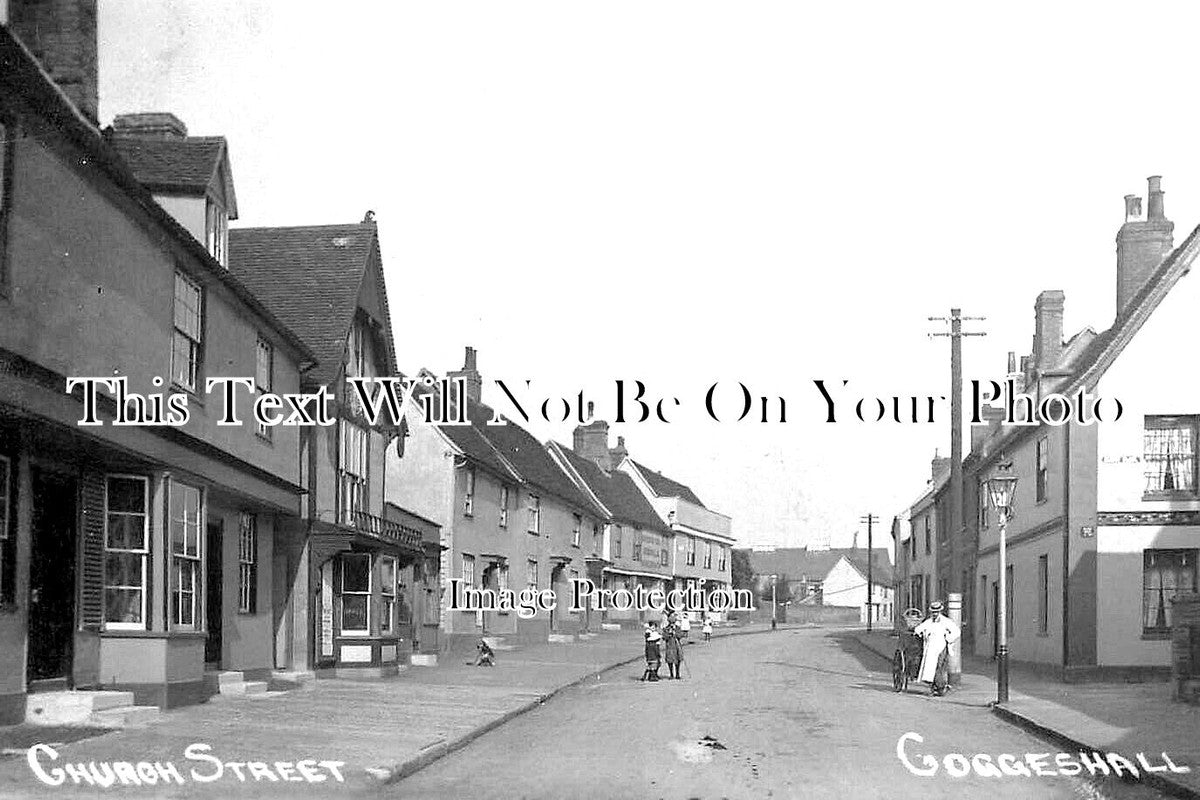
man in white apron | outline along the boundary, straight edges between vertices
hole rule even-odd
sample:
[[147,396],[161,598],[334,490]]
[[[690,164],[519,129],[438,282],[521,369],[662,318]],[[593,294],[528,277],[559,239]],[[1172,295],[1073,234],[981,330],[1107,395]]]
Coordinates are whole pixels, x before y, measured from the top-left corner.
[[959,626],[943,614],[943,604],[939,601],[934,601],[929,608],[929,615],[913,632],[924,640],[923,652],[919,676],[919,680],[931,685],[931,694],[939,696],[945,692],[947,680],[944,656],[948,656],[948,648],[951,643],[958,640],[960,633]]

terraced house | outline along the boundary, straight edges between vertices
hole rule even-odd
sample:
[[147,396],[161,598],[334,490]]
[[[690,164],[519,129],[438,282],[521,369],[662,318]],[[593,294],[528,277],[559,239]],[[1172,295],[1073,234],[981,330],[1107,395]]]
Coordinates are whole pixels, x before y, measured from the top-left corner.
[[301,382],[306,391],[328,390],[331,399],[325,405],[334,424],[302,426],[296,459],[307,494],[301,517],[290,529],[288,547],[279,549],[270,565],[276,578],[276,659],[279,667],[361,677],[394,674],[412,653],[411,584],[403,580],[409,566],[423,562],[425,527],[420,520],[385,517],[386,454],[402,430],[385,414],[372,425],[349,379],[397,375],[378,230],[370,211],[360,223],[276,228],[241,228],[230,232],[230,270],[298,333],[317,355],[317,365],[303,374]]
[[[467,347],[464,368],[449,375],[465,380],[467,425],[425,424],[409,416],[405,456],[390,461],[389,499],[441,525],[443,553],[441,568],[444,588],[441,600],[443,630],[450,646],[470,645],[481,634],[542,642],[553,636],[571,637],[588,626],[587,616],[568,610],[570,580],[587,575],[588,560],[597,554],[599,524],[604,512],[563,473],[537,439],[510,420],[504,425],[487,425],[494,411],[480,402],[482,382],[474,349]],[[493,590],[554,589],[559,599],[559,609],[523,620],[515,612],[451,610],[446,583],[459,578],[468,586]]]
[[[224,140],[193,141],[174,120],[167,130],[141,131],[156,152],[154,172],[121,135],[103,136],[97,126],[95,3],[12,4],[8,27],[0,33],[0,722],[21,720],[32,688],[116,688],[132,691],[137,703],[170,706],[207,697],[206,667],[251,672],[273,668],[272,559],[301,511],[302,490],[296,431],[280,429],[267,436],[253,427],[217,427],[218,407],[204,396],[205,378],[232,373],[252,376],[280,391],[296,391],[315,354],[223,265],[224,219],[237,212]],[[99,400],[99,425],[82,426],[84,397],[66,390],[70,376],[126,376],[132,392],[176,392],[190,400],[186,425],[114,426],[119,402],[106,389]],[[243,393],[237,410],[248,417],[250,397]]]

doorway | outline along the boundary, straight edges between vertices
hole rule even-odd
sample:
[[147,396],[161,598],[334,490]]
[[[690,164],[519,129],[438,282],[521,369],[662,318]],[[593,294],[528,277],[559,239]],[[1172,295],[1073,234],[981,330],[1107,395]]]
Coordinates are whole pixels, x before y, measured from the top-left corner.
[[205,664],[219,668],[222,657],[222,553],[223,527],[220,520],[208,522],[206,538],[206,610],[207,632],[205,643]]
[[36,681],[46,688],[66,687],[70,683],[76,608],[77,509],[78,482],[70,475],[35,467],[32,471],[32,506],[31,547],[27,675],[31,688]]

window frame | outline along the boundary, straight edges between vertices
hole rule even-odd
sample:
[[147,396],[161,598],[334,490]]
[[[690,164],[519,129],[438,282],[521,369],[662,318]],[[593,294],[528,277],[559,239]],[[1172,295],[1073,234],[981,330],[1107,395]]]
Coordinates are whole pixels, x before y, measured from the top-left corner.
[[1044,436],[1037,439],[1035,443],[1035,501],[1039,503],[1045,502],[1048,498],[1048,470],[1049,448],[1048,436]]
[[[1163,610],[1168,618],[1164,627],[1146,625],[1148,607],[1146,603],[1148,594],[1155,587],[1148,587],[1149,567],[1147,560],[1158,554],[1171,554],[1190,559],[1191,587],[1179,586],[1174,587],[1172,596],[1176,595],[1196,592],[1200,586],[1200,571],[1198,571],[1197,562],[1200,557],[1200,548],[1183,548],[1147,548],[1143,549],[1142,628],[1142,639],[1169,639],[1172,635],[1173,614],[1169,597],[1162,596],[1165,601]],[[1164,595],[1160,576],[1159,594]],[[1189,569],[1189,565],[1183,564],[1183,569]]]
[[705,569],[712,569],[712,543],[708,541],[705,541],[704,556],[704,563],[703,565]]
[[1149,487],[1151,480],[1156,476],[1147,469],[1144,474],[1146,481],[1143,490],[1143,499],[1148,501],[1182,499],[1194,499],[1200,495],[1200,478],[1197,473],[1200,468],[1200,415],[1144,415],[1142,459],[1145,465],[1159,462],[1157,457],[1152,462],[1147,450],[1151,431],[1182,429],[1190,432],[1192,451],[1190,462],[1191,480],[1191,488],[1177,488],[1166,489]]
[[[104,523],[104,536],[103,549],[105,557],[104,579],[103,583],[102,626],[104,630],[148,630],[149,561],[151,553],[150,522],[150,477],[142,475],[119,473],[105,474]],[[142,484],[143,510],[140,514],[142,518],[142,549],[109,547],[110,538],[109,521],[112,514],[132,516],[138,512],[110,512],[110,484],[113,479],[138,481]],[[108,593],[110,589],[127,590],[135,589],[141,592],[140,621],[136,622],[112,621],[108,620]],[[109,552],[127,555],[135,554],[141,557],[141,583],[138,587],[127,585],[110,585],[107,564]]]
[[[338,629],[339,635],[347,637],[365,637],[371,635],[372,611],[372,598],[374,587],[374,574],[375,560],[369,552],[343,552],[338,555],[338,596],[339,600]],[[346,560],[354,558],[367,558],[367,586],[366,590],[346,590]],[[366,598],[365,609],[365,627],[349,629],[345,627],[345,600],[346,596]]]
[[540,496],[532,493],[528,493],[527,508],[529,514],[528,533],[535,535],[541,535],[541,507]]
[[466,517],[473,517],[474,505],[474,499],[477,482],[477,475],[474,466],[466,466],[464,475],[463,515]]
[[573,513],[572,545],[579,548],[580,544],[583,522],[583,516],[578,513]]
[[987,530],[990,526],[990,496],[986,481],[982,480],[977,483],[978,493],[977,492],[979,511],[978,516],[979,526],[981,530]]
[[508,525],[508,509],[510,502],[511,491],[508,484],[502,483],[500,487],[499,508],[499,519],[498,524],[500,528],[507,529]]
[[[206,494],[204,488],[170,478],[167,487],[167,536],[169,572],[169,626],[171,630],[200,631],[205,629],[204,611],[205,549]],[[182,502],[186,504],[189,493],[194,492],[196,499],[196,537],[194,554],[188,553],[188,506],[182,506],[183,541],[183,552],[176,552],[174,502],[178,488],[184,489]],[[191,622],[182,622],[184,607],[182,599],[185,594],[190,594]],[[183,590],[183,576],[189,572],[191,576],[191,587],[189,593]]]
[[238,614],[253,615],[257,613],[258,580],[258,515],[244,511],[239,513],[239,544],[238,557],[239,573]]
[[[255,399],[273,391],[274,367],[274,348],[270,341],[260,334],[256,337],[255,356]],[[255,431],[257,436],[267,441],[272,441],[274,427],[255,420]],[[266,352],[266,386],[264,387],[261,380],[262,374],[261,356]]]
[[[338,512],[339,522],[344,525],[356,526],[356,514],[367,513],[369,505],[369,479],[371,450],[370,431],[342,417],[339,421],[339,440],[337,470]],[[361,475],[353,471],[354,465],[348,462],[350,439],[356,437],[348,436],[350,432],[361,434],[362,448],[358,455],[361,459]]]
[[[171,359],[171,380],[173,385],[193,395],[197,395],[203,382],[203,363],[205,316],[206,307],[204,287],[180,268],[175,268],[173,301]],[[180,289],[181,283],[185,289],[194,293],[196,301],[195,315],[196,338],[180,327]],[[190,383],[180,380],[179,365],[176,360],[179,353],[179,342],[181,336],[189,343],[188,368]]]
[[527,559],[527,569],[526,586],[536,592],[538,588],[540,578],[538,561],[535,559]]
[[932,528],[931,515],[927,512],[924,516],[924,530],[925,552],[927,556],[932,554]]
[[[380,634],[390,634],[395,631],[396,623],[395,616],[397,605],[399,574],[399,561],[395,556],[387,555],[382,555],[378,558],[380,573],[380,596],[381,600],[380,629]],[[391,581],[386,580],[386,567],[390,564],[391,570]]]
[[224,267],[228,268],[228,213],[224,206],[209,195],[206,199],[206,248],[211,256]]
[[622,548],[623,526],[617,523],[614,527],[612,542],[612,559],[622,558]]
[[[475,588],[475,555],[464,553],[460,555],[460,578],[467,587]],[[470,569],[466,569],[469,565]]]

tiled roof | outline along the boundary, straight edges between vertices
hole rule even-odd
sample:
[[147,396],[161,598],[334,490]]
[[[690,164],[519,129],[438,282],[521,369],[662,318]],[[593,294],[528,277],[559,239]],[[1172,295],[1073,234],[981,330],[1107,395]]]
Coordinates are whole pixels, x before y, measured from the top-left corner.
[[600,513],[593,503],[558,466],[543,446],[527,431],[508,419],[506,425],[488,425],[495,412],[488,406],[472,402],[468,404],[467,418],[472,422],[470,426],[443,425],[438,427],[469,458],[501,476],[509,476],[555,496],[580,509]]
[[592,461],[577,454],[573,450],[556,443],[556,447],[618,522],[631,524],[646,530],[668,531],[667,527],[646,498],[627,474],[619,470],[607,474]]
[[698,506],[706,507],[689,487],[664,476],[659,472],[653,470],[634,460],[635,465],[650,485],[655,494],[661,497],[679,497]]
[[[867,569],[867,553],[865,549],[845,548],[836,548],[825,550],[812,550],[801,548],[777,548],[773,550],[748,550],[753,574],[760,575],[778,574],[792,580],[824,580],[836,564],[844,557],[865,577]],[[887,548],[874,548],[872,571],[873,582],[888,586],[892,580],[892,571]]]
[[300,336],[316,354],[318,364],[310,377],[319,385],[333,385],[343,365],[346,339],[353,321],[359,293],[372,250],[377,247],[375,223],[365,222],[356,224],[268,228],[236,228],[229,231],[229,267],[280,319]]
[[110,137],[110,143],[130,166],[139,181],[151,190],[181,190],[199,192],[205,191],[213,181],[226,149],[226,140],[222,137],[143,137],[119,134]]

